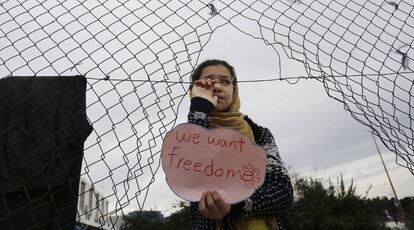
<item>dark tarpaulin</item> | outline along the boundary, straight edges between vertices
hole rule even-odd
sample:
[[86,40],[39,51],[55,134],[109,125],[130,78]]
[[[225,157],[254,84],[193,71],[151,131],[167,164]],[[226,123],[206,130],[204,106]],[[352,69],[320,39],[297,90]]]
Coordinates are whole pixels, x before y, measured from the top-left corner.
[[75,229],[79,180],[82,162],[84,142],[92,130],[92,128],[86,118],[86,79],[82,76],[72,77],[11,77],[0,79],[0,229]]

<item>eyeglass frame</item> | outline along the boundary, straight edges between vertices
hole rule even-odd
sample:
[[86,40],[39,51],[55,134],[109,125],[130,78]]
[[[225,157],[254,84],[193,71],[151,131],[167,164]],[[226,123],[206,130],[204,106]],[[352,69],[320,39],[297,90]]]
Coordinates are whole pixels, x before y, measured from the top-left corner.
[[[202,80],[206,79],[217,80],[217,83],[223,86],[228,87],[234,84],[235,84],[235,77],[231,77],[227,75],[216,74],[213,74],[205,76],[199,78],[198,80]],[[224,81],[228,81],[229,82],[224,82]],[[218,79],[219,78],[221,79]]]

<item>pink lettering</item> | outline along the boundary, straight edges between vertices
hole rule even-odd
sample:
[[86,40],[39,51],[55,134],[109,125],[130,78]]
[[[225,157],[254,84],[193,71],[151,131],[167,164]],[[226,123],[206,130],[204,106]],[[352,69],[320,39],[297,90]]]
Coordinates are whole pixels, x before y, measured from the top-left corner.
[[179,136],[179,132],[177,131],[176,131],[176,140],[181,143],[182,142],[184,141],[188,143],[189,142],[191,138],[191,134],[187,137],[186,138],[186,133],[184,133],[181,135],[181,139]]
[[223,175],[224,171],[222,168],[218,168],[220,169],[216,169],[214,173],[215,176],[217,177],[221,177]]
[[178,155],[174,153],[176,149],[179,149],[179,147],[174,147],[172,151],[173,152],[167,155],[171,156],[170,163],[170,168],[171,166],[172,165],[174,156],[176,156]]
[[233,140],[229,141],[224,139],[208,136],[207,140],[208,144],[213,145],[219,146],[223,148],[232,147],[232,145],[235,150],[239,149],[240,152],[244,151],[243,150],[243,144],[247,143],[245,142],[243,137],[240,138],[240,140]]
[[236,170],[236,171],[232,169],[228,169],[227,172],[226,178],[229,178],[229,175],[231,175],[231,177],[235,177],[236,174],[239,174],[240,179],[241,178],[241,174],[240,170]]
[[235,150],[237,150],[237,144],[235,140],[233,140],[229,142],[229,146],[230,148],[233,144]]
[[221,140],[220,142],[220,146],[223,147],[227,147],[227,143],[226,140]]
[[193,135],[193,144],[197,144],[201,142],[198,140],[200,138],[200,134],[197,133]]
[[191,167],[189,168],[185,167],[187,166],[191,166],[192,163],[192,161],[190,160],[186,160],[185,162],[184,160],[183,168],[186,170],[191,170]]
[[211,138],[209,135],[208,140],[208,144],[211,144],[218,145],[220,141],[220,139],[217,139],[217,143],[216,141],[215,143],[216,139],[215,137]]
[[243,136],[242,138],[241,136],[240,141],[237,142],[240,144],[240,152],[242,152],[242,145],[246,143],[243,139]]
[[214,167],[213,169],[214,161],[212,158],[211,162],[212,163],[208,165],[204,170],[204,174],[207,176],[211,176],[213,175]]
[[241,179],[244,181],[251,181],[253,180],[253,176],[254,176],[253,172],[249,171],[245,170],[247,171],[244,171],[244,172]]
[[195,169],[201,167],[202,164],[198,162],[194,164],[193,170],[196,172],[200,172],[203,170]]
[[[193,160],[188,159],[185,157],[181,157],[177,151],[180,147],[175,146],[172,150],[168,155],[170,159],[169,166],[178,169],[182,168],[187,171],[190,171],[202,173],[205,176],[212,177],[210,176],[229,178],[229,179],[234,178],[234,179],[239,178],[243,181],[248,182],[253,181],[255,176],[254,171],[250,170],[231,169],[227,168],[226,169],[220,168],[215,168],[214,159],[211,159],[210,163],[206,164]],[[236,142],[240,144],[240,148],[245,142],[242,138],[238,141],[232,141],[234,146]],[[220,144],[224,142],[221,139],[217,144],[222,145]]]
[[185,158],[186,157],[181,157],[183,158],[179,157],[179,160],[177,165],[177,169],[178,169],[181,163]]

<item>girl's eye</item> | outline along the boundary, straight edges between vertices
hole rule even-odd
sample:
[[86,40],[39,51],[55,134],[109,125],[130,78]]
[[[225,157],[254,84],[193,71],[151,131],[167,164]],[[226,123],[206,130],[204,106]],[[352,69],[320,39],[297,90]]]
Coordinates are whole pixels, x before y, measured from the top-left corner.
[[231,81],[226,79],[222,80],[219,82],[224,85],[230,85],[231,83]]

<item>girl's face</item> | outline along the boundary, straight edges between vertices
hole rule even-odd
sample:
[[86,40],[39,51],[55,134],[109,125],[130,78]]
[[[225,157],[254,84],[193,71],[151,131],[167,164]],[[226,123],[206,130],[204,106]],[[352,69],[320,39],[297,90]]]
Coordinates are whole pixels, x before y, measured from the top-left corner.
[[218,96],[217,104],[214,111],[219,112],[224,112],[228,111],[232,102],[233,92],[233,80],[230,72],[225,66],[221,65],[211,65],[213,66],[208,66],[202,69],[200,79],[214,79],[219,82],[214,85],[213,92],[213,96]]

